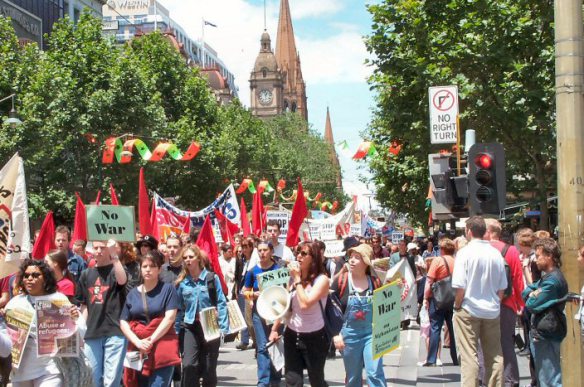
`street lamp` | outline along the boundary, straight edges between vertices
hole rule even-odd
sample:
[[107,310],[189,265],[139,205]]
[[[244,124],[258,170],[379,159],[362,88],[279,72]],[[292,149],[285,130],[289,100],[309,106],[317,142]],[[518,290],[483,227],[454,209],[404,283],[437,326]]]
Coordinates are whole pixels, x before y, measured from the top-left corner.
[[8,124],[12,127],[22,124],[22,122],[18,117],[15,107],[15,95],[17,94],[12,94],[4,98],[0,99],[0,103],[5,101],[9,99],[11,99],[12,103],[12,107],[9,113],[8,118],[4,120],[4,124]]

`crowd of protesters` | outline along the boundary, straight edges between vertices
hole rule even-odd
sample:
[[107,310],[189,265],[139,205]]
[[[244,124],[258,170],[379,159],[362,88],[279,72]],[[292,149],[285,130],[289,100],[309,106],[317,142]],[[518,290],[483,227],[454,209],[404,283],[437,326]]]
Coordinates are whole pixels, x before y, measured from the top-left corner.
[[[557,242],[544,232],[520,228],[513,241],[501,241],[502,227],[496,220],[473,217],[466,222],[465,235],[452,239],[444,237],[391,242],[381,234],[368,238],[347,237],[344,241],[343,257],[325,257],[326,243],[308,240],[291,249],[278,241],[281,233],[279,223],[270,220],[263,236],[236,236],[234,244],[220,244],[218,261],[223,277],[212,271],[208,254],[196,245],[196,229],[187,237],[171,234],[161,243],[150,235],[138,236],[138,243],[70,241],[70,231],[62,225],[55,230],[55,249],[42,260],[24,260],[18,272],[0,281],[0,308],[18,307],[33,311],[35,300],[71,301],[68,311],[82,337],[84,359],[91,368],[93,386],[170,386],[172,382],[184,386],[216,386],[219,348],[229,332],[227,302],[237,301],[247,326],[238,336],[237,350],[253,350],[257,361],[258,386],[276,386],[284,376],[286,386],[303,386],[305,369],[311,386],[327,386],[324,369],[328,355],[342,354],[347,386],[361,386],[364,378],[369,386],[386,386],[382,358],[372,359],[372,293],[386,282],[374,268],[376,260],[386,259],[390,267],[403,261],[416,280],[419,307],[429,319],[421,333],[427,338],[427,357],[418,366],[441,366],[440,347],[448,347],[452,365],[460,365],[462,386],[517,386],[520,382],[515,343],[530,357],[531,386],[561,386],[560,343],[566,335],[564,309],[569,288],[560,270],[562,260]],[[37,357],[36,348],[38,336],[34,320],[20,367],[14,367],[8,379],[10,342],[5,327],[0,327],[0,357],[5,385],[9,379],[13,386],[63,386],[67,377],[52,357]],[[259,274],[288,266],[290,277],[291,310],[286,323],[267,321],[258,313]],[[326,333],[323,309],[330,291],[341,301],[345,321],[341,333],[331,338]],[[221,339],[205,341],[199,311],[215,306]],[[284,369],[275,369],[267,347],[284,338]],[[142,364],[138,369],[123,366],[131,354]],[[444,306],[442,300],[444,286],[452,292],[453,301]],[[584,327],[584,308],[580,307],[579,316]],[[409,318],[401,323],[402,330],[410,326]],[[584,263],[584,247],[577,258]],[[222,279],[227,286],[227,293],[222,292]],[[523,327],[522,340],[518,328]]]

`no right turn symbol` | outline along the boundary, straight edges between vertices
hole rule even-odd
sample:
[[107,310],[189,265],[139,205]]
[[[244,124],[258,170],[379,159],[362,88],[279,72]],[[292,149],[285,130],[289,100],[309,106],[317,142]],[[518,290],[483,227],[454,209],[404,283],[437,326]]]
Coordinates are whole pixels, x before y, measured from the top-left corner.
[[441,111],[446,111],[450,110],[453,106],[455,102],[454,95],[449,90],[443,89],[435,93],[432,102],[435,108]]

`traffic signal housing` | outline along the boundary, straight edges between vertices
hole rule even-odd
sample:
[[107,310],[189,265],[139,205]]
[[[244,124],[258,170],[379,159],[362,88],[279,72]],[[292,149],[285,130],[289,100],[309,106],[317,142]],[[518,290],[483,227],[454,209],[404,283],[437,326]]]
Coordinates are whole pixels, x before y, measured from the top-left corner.
[[505,206],[506,200],[505,152],[502,145],[498,143],[476,143],[468,150],[468,159],[469,209],[470,215],[494,215],[498,217]]

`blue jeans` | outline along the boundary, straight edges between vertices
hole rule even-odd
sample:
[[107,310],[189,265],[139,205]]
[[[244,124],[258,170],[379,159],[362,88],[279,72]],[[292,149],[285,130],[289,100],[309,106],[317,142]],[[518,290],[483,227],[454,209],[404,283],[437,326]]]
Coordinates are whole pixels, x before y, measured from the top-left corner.
[[535,365],[535,369],[540,387],[561,387],[562,383],[560,359],[560,346],[561,342],[557,341],[541,339],[536,340],[532,337],[530,341],[530,346]]
[[145,387],[169,387],[171,382],[174,371],[175,366],[170,366],[157,369],[148,377],[138,373],[138,385]]
[[126,339],[122,336],[110,336],[85,340],[85,347],[84,352],[88,359],[93,370],[93,376],[94,386],[99,387],[119,387],[123,371],[123,362],[126,351]]
[[[241,338],[241,344],[248,345],[249,345],[249,332],[247,328],[245,328],[240,332]],[[241,294],[237,294],[237,299],[238,305],[243,315],[245,316],[245,297]]]
[[281,377],[281,373],[276,371],[272,365],[268,350],[266,348],[270,331],[270,328],[266,325],[264,321],[258,314],[254,307],[252,315],[254,329],[255,333],[257,354],[257,364],[258,368],[257,372],[258,378],[258,386],[265,387],[269,386],[271,384],[276,384],[280,382]]
[[438,310],[432,297],[429,304],[429,314],[431,326],[428,355],[427,356],[427,363],[436,364],[438,351],[440,343],[442,327],[445,321],[449,330],[451,339],[450,348],[450,352],[451,358],[454,364],[458,364],[458,360],[457,356],[455,338],[452,321],[453,315],[453,311]]

